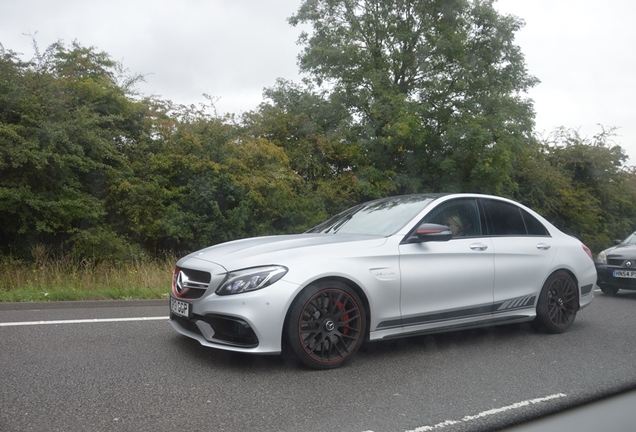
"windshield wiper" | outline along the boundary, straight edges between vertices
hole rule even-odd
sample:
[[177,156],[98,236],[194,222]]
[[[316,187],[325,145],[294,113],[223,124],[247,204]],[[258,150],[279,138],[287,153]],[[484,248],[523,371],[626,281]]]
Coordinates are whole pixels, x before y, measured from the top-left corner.
[[340,228],[350,220],[352,219],[353,215],[353,213],[351,213],[341,219],[340,221],[333,225],[323,233],[328,234],[331,230],[335,234]]

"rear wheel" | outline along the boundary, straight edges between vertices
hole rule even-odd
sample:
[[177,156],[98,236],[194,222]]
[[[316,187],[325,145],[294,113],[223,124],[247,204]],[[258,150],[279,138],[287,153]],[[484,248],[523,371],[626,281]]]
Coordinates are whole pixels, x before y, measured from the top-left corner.
[[557,271],[551,275],[545,283],[540,294],[537,307],[537,316],[535,320],[535,324],[551,333],[561,333],[567,330],[573,323],[577,312],[579,308],[578,293],[578,287],[570,275],[564,271]]
[[335,281],[330,281],[311,285],[301,292],[291,307],[285,330],[286,340],[290,348],[303,364],[315,369],[327,369],[336,368],[344,364],[357,352],[363,341],[366,328],[366,313],[361,301],[357,294],[345,284]]

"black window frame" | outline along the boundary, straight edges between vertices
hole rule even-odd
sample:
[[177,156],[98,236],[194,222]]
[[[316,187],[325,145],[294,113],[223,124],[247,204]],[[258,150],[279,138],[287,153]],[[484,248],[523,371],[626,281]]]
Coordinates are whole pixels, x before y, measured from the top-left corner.
[[[480,202],[483,213],[486,219],[487,232],[490,237],[551,237],[550,233],[544,224],[524,209],[514,203],[493,199],[487,199],[481,198]],[[495,224],[492,210],[487,203],[493,203],[516,209],[523,226],[523,232],[496,233],[495,226],[503,226],[503,224]],[[518,225],[517,229],[521,228]]]

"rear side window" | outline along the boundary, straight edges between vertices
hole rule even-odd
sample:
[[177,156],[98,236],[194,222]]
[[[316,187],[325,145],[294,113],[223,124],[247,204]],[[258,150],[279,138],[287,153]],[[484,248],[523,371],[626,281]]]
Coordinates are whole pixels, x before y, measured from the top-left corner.
[[483,205],[489,219],[489,230],[493,236],[524,236],[528,235],[535,236],[545,236],[549,235],[547,229],[534,217],[524,210],[514,205],[509,203],[491,200],[483,200]]
[[527,229],[528,235],[535,236],[549,236],[549,232],[542,223],[529,213],[521,208],[521,212]]

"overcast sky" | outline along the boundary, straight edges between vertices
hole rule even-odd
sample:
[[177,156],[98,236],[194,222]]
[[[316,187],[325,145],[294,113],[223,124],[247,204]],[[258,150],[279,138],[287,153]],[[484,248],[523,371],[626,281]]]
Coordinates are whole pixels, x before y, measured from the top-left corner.
[[[296,60],[299,48],[296,43],[300,30],[289,25],[286,19],[297,10],[301,0],[114,0],[107,1],[77,0],[0,0],[0,43],[7,49],[22,53],[25,60],[34,56],[29,34],[34,35],[41,51],[59,39],[69,45],[73,40],[106,52],[131,72],[146,75],[146,82],[137,88],[146,95],[152,94],[183,104],[197,104],[205,101],[203,93],[218,99],[216,105],[218,112],[238,113],[255,109],[262,100],[262,88],[273,86],[277,77],[299,82]],[[529,73],[542,81],[528,94],[535,102],[537,132],[546,134],[560,126],[578,129],[583,136],[591,136],[601,131],[600,125],[618,128],[616,142],[630,155],[630,164],[636,165],[636,85],[634,81],[636,66],[636,34],[633,30],[636,4],[633,0],[499,0],[494,5],[502,12],[515,15],[527,22],[515,39],[524,53]]]

